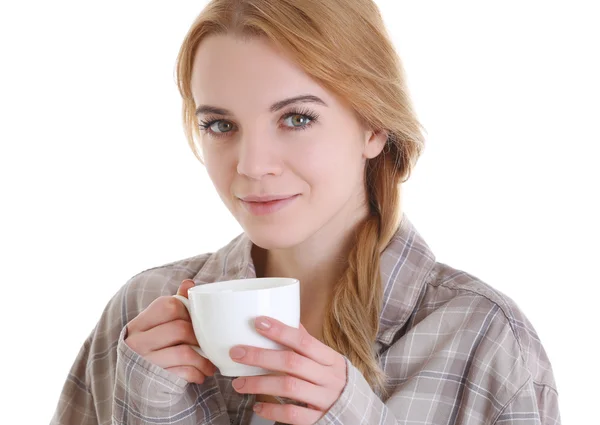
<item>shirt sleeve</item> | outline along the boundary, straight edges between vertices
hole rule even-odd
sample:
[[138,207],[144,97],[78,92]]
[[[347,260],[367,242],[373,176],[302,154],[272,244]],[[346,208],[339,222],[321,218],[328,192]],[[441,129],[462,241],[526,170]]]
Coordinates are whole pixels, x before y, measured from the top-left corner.
[[211,416],[222,412],[222,406],[213,406],[215,385],[206,382],[202,385],[191,384],[178,376],[151,363],[135,352],[125,342],[127,331],[127,323],[159,296],[175,293],[181,277],[174,278],[172,285],[166,275],[154,275],[150,272],[132,278],[109,302],[95,328],[83,345],[66,379],[58,404],[51,422],[52,425],[89,425],[167,423],[181,425],[201,423],[211,420]]
[[556,391],[549,386],[537,384],[531,380],[524,385],[510,402],[505,407],[494,423],[494,425],[509,425],[513,424],[526,425],[560,425],[561,421],[558,405],[558,396]]
[[176,375],[146,360],[130,348],[124,341],[127,335],[126,326],[120,335],[117,348],[117,358],[116,379],[113,396],[113,411],[112,424],[133,424],[166,423],[182,425],[194,425],[203,421],[204,417],[201,411],[199,416],[196,402],[201,400],[201,394],[198,390],[201,386],[193,385]]
[[89,336],[86,340],[80,350],[63,386],[59,401],[53,417],[51,421],[51,425],[66,424],[91,425],[98,425],[98,420],[95,409],[93,396],[86,377],[85,371],[85,367],[89,352],[92,336]]
[[395,416],[393,411],[386,406],[373,391],[361,372],[346,358],[347,382],[339,398],[320,420],[314,425],[328,425],[332,424],[341,425],[351,425],[366,424],[373,425],[377,424],[382,425],[394,425],[399,423]]
[[[557,425],[561,423],[557,393],[548,360],[539,342],[537,348],[527,347],[528,356],[522,355],[522,343],[533,344],[527,340],[518,342],[512,327],[495,306],[478,309],[479,314],[469,313],[468,320],[458,322],[458,329],[447,327],[446,332],[447,338],[433,338],[437,331],[436,321],[424,322],[399,339],[386,352],[386,363],[390,386],[389,396],[382,399],[372,389],[359,370],[346,357],[347,383],[339,398],[317,423],[317,425],[369,425],[453,423],[457,425],[506,425],[510,424],[529,425]],[[465,313],[462,309],[455,310],[461,319]],[[535,375],[530,371],[537,369],[544,371]],[[525,319],[521,319],[521,326],[525,326]]]
[[[401,416],[401,412],[395,412],[393,407],[386,404],[375,394],[359,370],[346,359],[347,369],[347,383],[341,395],[335,403],[315,425],[356,425],[361,424],[376,425],[392,425],[415,423],[411,420],[397,419]],[[557,393],[553,388],[535,384],[531,380],[523,386],[505,407],[493,423],[495,425],[507,425],[511,424],[528,425],[560,425],[561,421],[558,406]],[[423,410],[423,423],[428,423],[424,419],[428,414],[428,410]],[[487,421],[481,422],[475,423],[491,423]]]

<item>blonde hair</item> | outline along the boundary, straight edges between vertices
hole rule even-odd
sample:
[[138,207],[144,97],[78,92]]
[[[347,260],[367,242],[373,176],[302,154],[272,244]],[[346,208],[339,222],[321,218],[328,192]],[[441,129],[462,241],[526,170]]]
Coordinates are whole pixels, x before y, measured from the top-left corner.
[[322,341],[348,358],[377,393],[386,394],[386,380],[373,347],[378,333],[383,299],[383,290],[380,273],[380,256],[396,232],[400,217],[400,184],[407,180],[424,146],[424,139],[408,95],[402,65],[389,38],[377,6],[370,0],[212,0],[194,21],[183,42],[177,58],[177,84],[183,100],[184,128],[189,144],[197,158],[203,161],[194,139],[200,137],[190,85],[195,51],[204,37],[214,34],[229,34],[244,38],[263,36],[287,52],[306,74],[349,103],[359,120],[370,128],[384,131],[389,135],[383,152],[366,163],[365,176],[370,214],[356,231],[356,239],[348,259],[348,267],[335,288],[326,314]]

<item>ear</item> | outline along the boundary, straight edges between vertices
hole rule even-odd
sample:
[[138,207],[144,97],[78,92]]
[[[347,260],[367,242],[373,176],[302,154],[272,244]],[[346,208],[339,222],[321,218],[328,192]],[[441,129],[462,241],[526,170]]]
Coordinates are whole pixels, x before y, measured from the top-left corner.
[[377,157],[382,151],[387,141],[388,137],[387,131],[381,130],[373,131],[375,130],[369,130],[365,132],[365,142],[363,152],[363,156],[367,159],[371,159]]

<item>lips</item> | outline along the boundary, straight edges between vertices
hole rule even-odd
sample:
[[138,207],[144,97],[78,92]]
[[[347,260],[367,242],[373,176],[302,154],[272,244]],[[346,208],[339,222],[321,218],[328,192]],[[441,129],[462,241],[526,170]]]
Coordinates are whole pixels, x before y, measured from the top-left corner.
[[245,202],[263,203],[267,202],[283,200],[284,200],[292,197],[296,195],[270,195],[260,196],[248,195],[250,196],[241,197],[240,199]]
[[266,195],[258,196],[252,195],[239,198],[245,209],[252,214],[258,216],[262,216],[274,213],[286,207],[295,201],[300,196],[298,193],[294,195]]

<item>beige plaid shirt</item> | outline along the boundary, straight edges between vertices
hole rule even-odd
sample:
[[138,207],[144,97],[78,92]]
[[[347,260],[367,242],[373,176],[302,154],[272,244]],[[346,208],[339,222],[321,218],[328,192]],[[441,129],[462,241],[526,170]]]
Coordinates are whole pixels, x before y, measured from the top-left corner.
[[[346,359],[348,366],[347,384],[338,400],[317,423],[342,425],[373,424],[515,424],[524,425],[560,423],[556,386],[549,361],[534,328],[512,300],[473,276],[437,261],[429,248],[405,215],[395,237],[382,255],[381,276],[385,288],[379,335],[374,343],[382,367],[390,379],[390,395],[384,400],[373,392],[359,371]],[[142,358],[124,343],[126,324],[158,297],[175,293],[182,280],[190,278],[198,284],[232,279],[256,277],[250,254],[251,241],[243,234],[215,253],[201,255],[147,270],[131,278],[110,301],[96,326],[84,343],[66,380],[51,424],[114,424],[249,425],[255,396],[238,394],[233,390],[230,378],[217,374],[200,385],[192,384]]]

